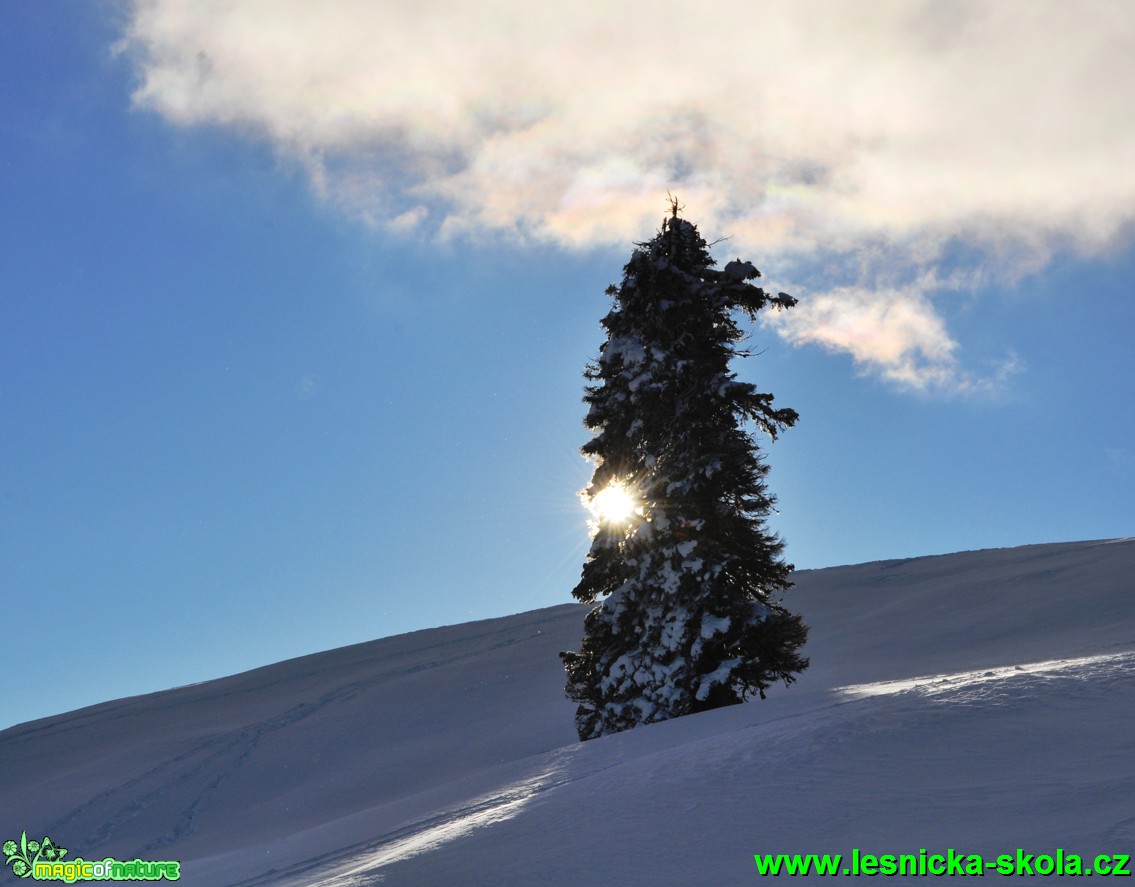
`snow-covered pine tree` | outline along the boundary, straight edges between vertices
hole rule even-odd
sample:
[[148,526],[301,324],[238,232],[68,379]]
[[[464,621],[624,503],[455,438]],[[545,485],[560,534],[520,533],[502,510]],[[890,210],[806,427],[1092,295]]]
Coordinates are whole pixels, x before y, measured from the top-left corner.
[[773,409],[772,397],[737,379],[728,366],[744,337],[733,316],[738,310],[751,320],[765,307],[790,308],[796,301],[785,293],[771,296],[750,281],[760,274],[749,262],[731,261],[718,270],[695,226],[679,216],[677,202],[657,235],[634,250],[620,286],[607,289],[615,303],[602,323],[608,335],[597,361],[586,369],[586,425],[596,433],[581,451],[597,465],[584,497],[592,503],[620,497],[625,504],[621,515],[599,512],[597,531],[574,596],[584,603],[600,602],[587,616],[580,651],[561,653],[568,675],[567,694],[579,704],[576,720],[581,741],[759,696],[778,679],[790,684],[809,662],[798,654],[808,627],[779,604],[779,594],[790,587],[791,565],[782,561],[783,542],[765,526],[775,500],[765,489],[766,468],[750,428],[775,436],[798,419],[793,409]]

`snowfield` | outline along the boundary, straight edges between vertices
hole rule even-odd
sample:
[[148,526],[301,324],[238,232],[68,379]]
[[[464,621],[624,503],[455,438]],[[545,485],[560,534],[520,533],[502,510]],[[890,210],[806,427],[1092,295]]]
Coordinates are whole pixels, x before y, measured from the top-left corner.
[[[296,659],[215,681],[107,703],[0,731],[0,839],[49,836],[73,857],[179,860],[186,885],[324,885],[739,885],[760,882],[753,853],[961,853],[1100,854],[1135,854],[1135,538],[993,550],[800,572],[786,604],[809,622],[811,667],[792,688],[774,687],[766,700],[692,716],[581,744],[577,742],[558,652],[578,646],[585,607],[566,605],[498,619],[412,633]],[[1059,879],[988,875],[992,883],[1017,884]],[[926,878],[888,877],[885,884],[924,883]],[[19,883],[6,866],[0,883]]]

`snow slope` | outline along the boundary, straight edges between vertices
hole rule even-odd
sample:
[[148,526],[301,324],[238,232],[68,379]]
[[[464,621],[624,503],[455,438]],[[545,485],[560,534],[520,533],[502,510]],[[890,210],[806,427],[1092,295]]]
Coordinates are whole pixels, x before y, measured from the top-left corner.
[[772,690],[768,700],[668,722],[583,744],[576,742],[557,651],[575,648],[585,608],[571,605],[400,636],[292,660],[224,679],[104,704],[0,731],[0,838],[48,835],[75,856],[181,860],[185,884],[198,885],[728,885],[758,882],[753,853],[916,853],[921,849],[978,853],[1135,853],[1135,539],[985,551],[801,572],[788,603],[809,621],[812,667],[795,686]]

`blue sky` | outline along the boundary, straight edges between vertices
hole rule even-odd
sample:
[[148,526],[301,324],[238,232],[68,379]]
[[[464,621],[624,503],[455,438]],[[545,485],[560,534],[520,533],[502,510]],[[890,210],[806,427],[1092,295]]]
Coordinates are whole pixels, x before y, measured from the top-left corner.
[[6,620],[0,663],[8,685],[0,726],[115,697],[183,684],[374,637],[567,602],[589,541],[577,493],[591,473],[582,458],[582,365],[597,353],[607,298],[635,241],[651,237],[672,189],[724,259],[740,255],[801,300],[797,316],[753,328],[754,356],[737,370],[801,413],[800,423],[766,448],[789,560],[807,568],[969,549],[1135,535],[1135,419],[1133,413],[1135,130],[1127,106],[1135,17],[1127,4],[1083,4],[1068,22],[1061,4],[909,7],[880,2],[871,22],[840,20],[842,6],[805,5],[823,26],[772,9],[740,16],[766,37],[761,64],[788,70],[779,80],[743,55],[683,44],[693,70],[680,78],[653,49],[666,32],[605,40],[634,4],[549,27],[523,4],[491,3],[474,22],[444,3],[426,20],[410,6],[342,2],[331,7],[250,0],[206,13],[162,1],[76,5],[51,0],[6,4],[0,15],[0,409],[0,577]]

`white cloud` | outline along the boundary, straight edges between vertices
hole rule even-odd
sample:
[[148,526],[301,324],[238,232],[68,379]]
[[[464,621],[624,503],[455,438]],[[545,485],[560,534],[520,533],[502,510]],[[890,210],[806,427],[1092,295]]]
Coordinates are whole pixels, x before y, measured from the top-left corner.
[[[1133,219],[1135,135],[1128,94],[1135,79],[1135,15],[1129,2],[895,0],[768,3],[728,0],[703,8],[671,0],[578,3],[559,7],[519,0],[405,2],[274,0],[136,0],[123,46],[136,60],[140,81],[134,101],[176,124],[228,126],[267,140],[309,172],[313,187],[327,199],[370,223],[470,237],[503,233],[581,246],[642,239],[658,224],[667,188],[680,196],[707,235],[732,234],[735,247],[763,262],[864,254],[881,242],[887,269],[910,281],[936,269],[944,244],[961,241],[996,259],[1007,276],[1043,266],[1058,248],[1093,254],[1113,246]],[[877,265],[841,282],[781,329],[794,340],[824,342],[904,385],[961,385],[953,343],[935,306],[939,289],[867,285],[881,272]]]
[[1021,369],[1016,355],[1007,356],[991,374],[977,376],[959,366],[956,355],[958,344],[949,334],[943,320],[933,307],[922,287],[915,285],[907,288],[868,289],[854,286],[838,287],[826,292],[810,295],[791,311],[772,314],[766,320],[782,337],[796,345],[815,344],[832,351],[849,353],[861,369],[876,374],[900,387],[924,392],[951,391],[967,393],[994,388]]
[[943,381],[943,375],[953,372],[956,344],[949,335],[942,320],[920,293],[895,289],[870,290],[854,287],[842,287],[805,299],[796,310],[773,315],[771,321],[788,340],[798,344],[815,343],[832,350],[849,352],[865,367],[876,369],[886,378],[904,385],[922,387]]

